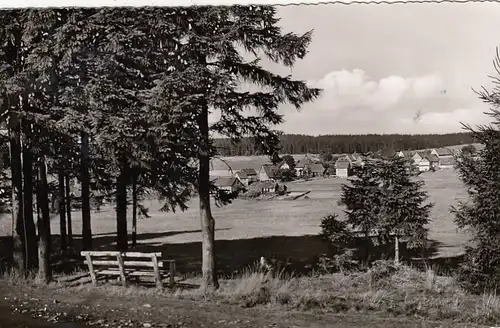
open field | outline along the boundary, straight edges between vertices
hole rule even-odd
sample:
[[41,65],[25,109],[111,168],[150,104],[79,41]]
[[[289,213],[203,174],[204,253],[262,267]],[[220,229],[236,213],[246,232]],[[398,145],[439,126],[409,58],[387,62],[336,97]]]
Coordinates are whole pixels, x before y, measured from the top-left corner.
[[[326,245],[316,236],[319,232],[321,219],[328,214],[335,212],[342,216],[344,211],[337,203],[340,197],[341,185],[346,179],[330,178],[288,183],[289,191],[311,191],[307,198],[301,198],[294,201],[286,200],[236,200],[230,205],[221,208],[213,207],[213,214],[216,220],[217,255],[221,270],[236,271],[263,256],[274,258],[290,258],[302,263],[309,263],[313,258],[326,250]],[[190,202],[190,208],[184,212],[168,213],[158,211],[160,204],[155,201],[147,201],[151,218],[138,220],[138,250],[161,251],[168,257],[177,259],[186,266],[186,270],[198,270],[201,259],[201,235],[199,226],[197,198]],[[466,235],[456,229],[449,208],[460,200],[465,200],[467,195],[454,170],[443,170],[433,173],[425,173],[421,176],[426,182],[431,201],[436,204],[432,212],[432,222],[429,226],[430,236],[436,248],[435,257],[454,257],[460,254],[467,239]],[[116,227],[114,210],[112,206],[104,206],[100,213],[92,212],[92,228],[94,235],[94,249],[113,249]],[[78,235],[81,231],[81,212],[73,212],[73,232]],[[4,236],[10,234],[10,217],[5,217],[0,220],[0,228]],[[52,234],[59,234],[58,216],[52,219]]]

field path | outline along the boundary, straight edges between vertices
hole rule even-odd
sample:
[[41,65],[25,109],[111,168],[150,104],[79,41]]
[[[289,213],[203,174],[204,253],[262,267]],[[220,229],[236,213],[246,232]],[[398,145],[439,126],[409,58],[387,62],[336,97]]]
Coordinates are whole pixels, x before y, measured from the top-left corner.
[[[40,287],[29,287],[9,288],[4,281],[0,281],[0,308],[17,307],[21,306],[28,311],[24,315],[40,313],[42,308],[48,318],[56,313],[67,313],[74,318],[78,315],[88,317],[90,321],[103,320],[97,327],[162,327],[179,328],[184,327],[245,328],[266,327],[289,328],[294,327],[299,328],[359,328],[368,327],[372,328],[421,327],[481,327],[473,324],[460,324],[449,322],[432,322],[415,318],[401,318],[381,317],[374,314],[337,314],[290,311],[278,308],[259,307],[247,309],[238,306],[223,304],[216,302],[198,302],[182,299],[175,299],[158,295],[137,295],[129,294],[120,296],[112,295],[96,288],[75,290],[71,288],[67,289]],[[68,327],[68,325],[41,325],[38,327]],[[122,324],[129,321],[133,322],[126,325]]]

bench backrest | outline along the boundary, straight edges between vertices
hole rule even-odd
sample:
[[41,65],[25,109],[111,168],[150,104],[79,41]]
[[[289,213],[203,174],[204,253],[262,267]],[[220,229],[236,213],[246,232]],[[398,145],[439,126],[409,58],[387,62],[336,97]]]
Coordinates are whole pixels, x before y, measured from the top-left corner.
[[88,265],[90,260],[93,266],[104,266],[109,268],[114,267],[119,267],[122,265],[126,268],[134,267],[153,268],[155,267],[162,268],[164,263],[161,260],[161,252],[152,253],[132,252],[106,251],[81,251],[81,256],[85,257],[84,263]]

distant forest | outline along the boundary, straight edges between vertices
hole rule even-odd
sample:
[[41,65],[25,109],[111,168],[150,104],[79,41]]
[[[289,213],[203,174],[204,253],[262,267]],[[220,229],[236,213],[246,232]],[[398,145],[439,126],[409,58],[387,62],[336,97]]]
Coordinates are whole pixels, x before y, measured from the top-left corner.
[[[281,137],[281,154],[301,154],[312,153],[319,154],[325,152],[334,153],[352,153],[356,152],[361,153],[373,152],[381,150],[384,151],[414,150],[418,149],[443,147],[455,145],[467,145],[475,142],[470,133],[462,133],[438,134],[415,135],[393,134],[339,135],[326,135],[316,136],[292,134],[283,134]],[[242,156],[259,155],[255,150],[254,145],[251,139],[243,139],[240,143],[234,144],[228,139],[219,138],[214,140],[214,144],[218,149],[218,154],[222,156]]]

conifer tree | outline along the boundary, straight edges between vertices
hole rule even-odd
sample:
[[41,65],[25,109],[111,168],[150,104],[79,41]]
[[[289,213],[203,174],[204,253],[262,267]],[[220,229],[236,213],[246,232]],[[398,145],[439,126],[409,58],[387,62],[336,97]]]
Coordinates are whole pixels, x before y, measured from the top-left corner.
[[[172,90],[169,94],[170,102],[175,102],[186,110],[182,116],[191,120],[186,125],[187,134],[198,149],[188,148],[186,153],[197,161],[198,175],[193,184],[197,190],[200,201],[200,221],[202,229],[202,256],[203,288],[218,288],[215,260],[215,221],[212,215],[210,196],[212,192],[223,202],[228,200],[225,194],[213,186],[209,178],[210,160],[215,154],[216,150],[211,141],[211,135],[215,132],[237,143],[244,137],[251,137],[260,152],[271,156],[277,151],[279,140],[279,133],[273,128],[284,120],[277,110],[282,103],[290,103],[298,109],[305,103],[312,100],[318,96],[320,90],[308,88],[306,83],[272,73],[260,66],[260,57],[264,57],[273,62],[292,67],[297,59],[301,59],[306,55],[308,46],[311,40],[311,31],[299,36],[293,33],[284,34],[279,26],[275,8],[270,6],[231,6],[229,7],[207,7],[173,8],[177,17],[177,27],[181,29],[182,38],[172,40],[175,45],[174,52],[180,59],[172,63],[172,74],[166,74],[161,82],[162,90]],[[238,88],[244,81],[264,87],[262,92],[244,92]],[[214,108],[221,111],[220,119],[212,125],[209,124],[209,114]],[[255,59],[245,60],[237,47],[245,48],[246,52],[254,55]],[[255,113],[245,113],[246,108],[253,108]],[[185,84],[178,84],[181,79]]]
[[478,159],[466,152],[461,154],[456,165],[460,178],[465,185],[469,197],[468,201],[463,201],[450,209],[455,216],[455,221],[459,228],[468,231],[471,237],[470,244],[466,246],[464,260],[459,269],[459,277],[464,286],[473,291],[479,292],[499,290],[500,282],[500,192],[500,112],[497,108],[500,104],[498,81],[500,81],[500,58],[498,50],[493,64],[497,75],[492,77],[495,87],[490,91],[483,88],[478,94],[481,100],[490,106],[491,110],[485,114],[491,118],[491,125],[481,125],[475,128],[463,123],[464,128],[472,133],[474,139],[484,145],[484,149],[480,150]]
[[414,170],[411,164],[404,158],[394,156],[390,158],[379,162],[380,186],[383,197],[383,203],[384,213],[381,217],[382,221],[378,225],[378,232],[380,237],[386,241],[393,241],[395,248],[395,263],[398,264],[400,259],[399,250],[400,237],[405,237],[410,241],[406,244],[410,247],[425,246],[425,242],[427,237],[427,230],[426,226],[430,221],[429,217],[433,204],[428,202],[428,194],[425,190],[425,182],[418,178],[419,173]]

